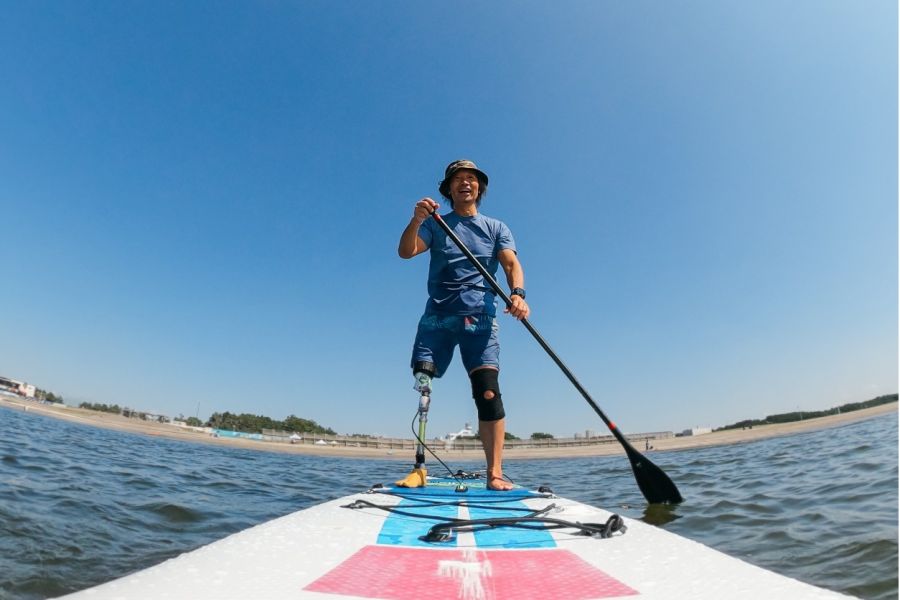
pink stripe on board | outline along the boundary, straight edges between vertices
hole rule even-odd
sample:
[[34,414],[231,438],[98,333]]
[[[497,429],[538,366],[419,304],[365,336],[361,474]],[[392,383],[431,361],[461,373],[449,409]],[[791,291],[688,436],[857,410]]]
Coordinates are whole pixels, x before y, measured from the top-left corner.
[[569,600],[585,600],[637,595],[637,591],[592,566],[573,553],[563,549],[512,550],[444,549],[411,548],[384,546],[366,546],[322,577],[303,589],[310,591],[387,600],[444,600],[453,598],[487,600],[546,600],[550,598],[565,598]]

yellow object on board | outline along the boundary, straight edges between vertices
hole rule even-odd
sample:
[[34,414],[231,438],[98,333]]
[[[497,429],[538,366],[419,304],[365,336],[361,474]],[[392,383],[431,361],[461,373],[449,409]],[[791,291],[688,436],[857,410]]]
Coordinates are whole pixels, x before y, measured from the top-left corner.
[[395,485],[399,487],[413,488],[418,487],[425,487],[426,485],[427,470],[423,467],[414,469],[403,479],[395,482]]

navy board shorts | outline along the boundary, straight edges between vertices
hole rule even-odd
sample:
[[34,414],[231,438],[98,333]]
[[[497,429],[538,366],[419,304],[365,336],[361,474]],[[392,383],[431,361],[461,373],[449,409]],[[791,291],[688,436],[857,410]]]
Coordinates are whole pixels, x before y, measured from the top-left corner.
[[443,315],[425,313],[419,322],[411,360],[411,367],[420,361],[434,363],[436,371],[435,377],[441,377],[448,367],[453,356],[454,349],[458,344],[463,364],[467,373],[479,367],[490,366],[499,369],[499,353],[500,347],[498,334],[499,326],[495,317],[488,315]]

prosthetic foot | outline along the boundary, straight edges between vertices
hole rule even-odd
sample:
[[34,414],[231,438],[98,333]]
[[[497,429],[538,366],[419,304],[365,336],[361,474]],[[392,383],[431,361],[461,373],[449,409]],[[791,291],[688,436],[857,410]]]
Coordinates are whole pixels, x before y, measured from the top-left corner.
[[425,487],[427,483],[427,471],[424,465],[425,457],[424,443],[428,409],[430,404],[430,391],[431,376],[425,373],[418,372],[414,374],[416,381],[415,389],[421,393],[418,410],[418,443],[416,449],[416,459],[414,468],[405,478],[395,482],[395,486],[408,488]]
[[403,479],[395,482],[395,486],[409,488],[424,487],[426,486],[427,470],[423,467],[416,467]]

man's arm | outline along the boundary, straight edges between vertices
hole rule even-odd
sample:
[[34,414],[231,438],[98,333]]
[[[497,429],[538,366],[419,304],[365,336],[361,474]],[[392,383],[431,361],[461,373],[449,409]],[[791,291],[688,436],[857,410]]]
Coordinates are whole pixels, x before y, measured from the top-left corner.
[[[524,272],[518,259],[516,252],[510,249],[502,249],[498,256],[500,264],[504,270],[510,291],[515,288],[524,288]],[[527,318],[530,313],[530,309],[524,298],[518,295],[510,295],[512,305],[506,308],[505,312],[518,319]]]
[[413,257],[427,250],[429,246],[417,235],[422,224],[439,205],[435,201],[430,198],[424,198],[416,204],[413,217],[408,225],[402,233],[398,247],[398,253],[401,258],[408,259]]

